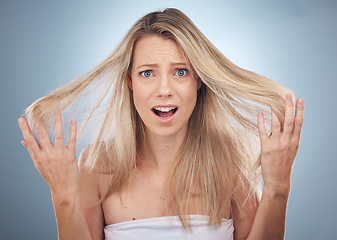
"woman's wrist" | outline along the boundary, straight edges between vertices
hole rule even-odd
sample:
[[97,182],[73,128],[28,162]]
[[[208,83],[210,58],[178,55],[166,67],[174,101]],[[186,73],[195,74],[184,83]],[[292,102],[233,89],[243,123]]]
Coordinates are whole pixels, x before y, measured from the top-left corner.
[[282,198],[287,199],[289,198],[290,190],[290,183],[285,183],[281,185],[280,184],[276,185],[268,184],[264,184],[263,190],[263,194],[266,195],[271,198]]
[[79,200],[79,193],[77,189],[75,190],[61,192],[51,191],[52,199],[54,206],[56,205],[59,206],[67,205],[73,203],[74,203]]

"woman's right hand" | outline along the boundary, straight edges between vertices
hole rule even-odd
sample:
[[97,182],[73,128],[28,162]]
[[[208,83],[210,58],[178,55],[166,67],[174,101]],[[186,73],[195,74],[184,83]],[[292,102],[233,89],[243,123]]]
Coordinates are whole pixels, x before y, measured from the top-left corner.
[[40,122],[37,125],[37,132],[41,145],[35,138],[27,122],[24,118],[19,118],[18,122],[24,138],[22,144],[27,148],[36,168],[50,187],[53,197],[56,197],[60,200],[66,200],[66,198],[77,194],[79,172],[75,153],[76,139],[76,132],[77,130],[76,121],[72,120],[70,126],[70,133],[68,143],[66,146],[64,143],[64,136],[62,124],[62,117],[60,112],[54,113],[55,129],[55,143],[51,142],[47,131],[45,125]]

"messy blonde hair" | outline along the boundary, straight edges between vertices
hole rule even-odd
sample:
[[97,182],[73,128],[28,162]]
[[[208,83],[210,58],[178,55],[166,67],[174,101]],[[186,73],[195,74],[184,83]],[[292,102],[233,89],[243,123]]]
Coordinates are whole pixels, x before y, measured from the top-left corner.
[[198,210],[210,216],[210,223],[219,223],[233,203],[241,210],[245,200],[239,197],[238,191],[243,191],[247,198],[255,195],[258,178],[257,170],[259,166],[258,128],[256,122],[257,113],[263,111],[268,121],[271,108],[284,125],[284,96],[290,91],[275,82],[255,73],[242,69],[231,62],[206,38],[187,16],[178,10],[170,8],[148,14],[135,23],[115,50],[100,64],[87,74],[60,87],[50,94],[39,99],[26,109],[27,120],[34,130],[38,121],[43,121],[52,129],[52,113],[56,110],[63,111],[71,105],[93,84],[105,85],[84,120],[79,133],[82,133],[87,123],[96,111],[100,109],[100,121],[89,149],[86,165],[90,170],[100,165],[103,173],[111,173],[110,187],[102,199],[103,200],[113,192],[121,192],[129,178],[130,172],[136,168],[136,155],[144,144],[145,127],[133,104],[132,93],[127,84],[127,79],[132,67],[132,57],[135,44],[140,38],[153,35],[176,40],[191,68],[202,83],[198,93],[196,106],[190,118],[186,138],[172,167],[169,186],[170,202],[168,206],[169,214],[180,216],[185,227],[187,223],[183,217],[188,214],[193,197],[198,196],[201,200]]

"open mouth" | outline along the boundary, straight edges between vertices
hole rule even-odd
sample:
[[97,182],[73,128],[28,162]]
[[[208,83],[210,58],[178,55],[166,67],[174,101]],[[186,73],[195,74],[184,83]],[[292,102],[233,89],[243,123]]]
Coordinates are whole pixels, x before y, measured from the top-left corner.
[[161,118],[166,119],[170,117],[176,112],[178,108],[176,107],[156,107],[151,110],[155,113],[155,114]]

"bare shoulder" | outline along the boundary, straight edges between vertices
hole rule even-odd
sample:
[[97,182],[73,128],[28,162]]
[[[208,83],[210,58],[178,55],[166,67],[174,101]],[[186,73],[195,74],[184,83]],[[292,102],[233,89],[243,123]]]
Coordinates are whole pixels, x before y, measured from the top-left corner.
[[[232,211],[235,231],[234,233],[235,239],[241,240],[242,239],[246,239],[248,236],[252,227],[258,206],[259,205],[260,195],[258,187],[255,192],[251,194],[247,195],[248,189],[244,189],[244,186],[238,189],[236,197],[238,201],[237,203],[232,202]],[[241,203],[241,212],[238,205],[238,203]]]
[[97,162],[96,161],[94,165],[90,163],[89,155],[90,149],[92,146],[88,144],[81,152],[79,157],[78,164],[80,175],[80,182],[82,185],[86,185],[91,187],[91,194],[96,195],[98,197],[102,197],[109,187],[114,167],[112,166],[114,161],[110,158],[114,155],[112,153],[107,153],[104,144],[100,149]]
[[113,164],[114,161],[110,158],[115,154],[106,151],[105,145],[101,146],[99,153],[98,160],[92,167],[89,159],[88,158],[91,145],[87,145],[81,152],[79,158],[78,164],[81,178],[79,180],[88,183],[89,180],[91,185],[95,185],[97,194],[101,197],[105,194],[109,187],[113,172],[114,167]]
[[81,151],[78,162],[79,170],[79,189],[81,204],[86,220],[88,224],[91,235],[93,239],[104,239],[104,229],[105,223],[104,216],[101,204],[99,203],[100,197],[100,191],[99,186],[100,176],[99,171],[96,171],[95,168],[89,169],[87,164],[90,147],[91,146],[87,146]]

